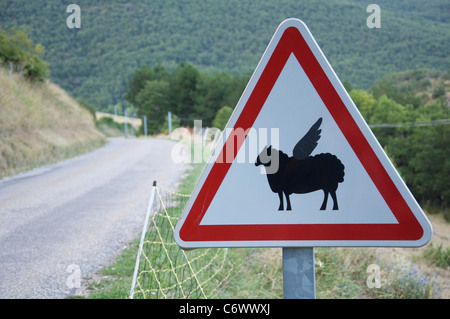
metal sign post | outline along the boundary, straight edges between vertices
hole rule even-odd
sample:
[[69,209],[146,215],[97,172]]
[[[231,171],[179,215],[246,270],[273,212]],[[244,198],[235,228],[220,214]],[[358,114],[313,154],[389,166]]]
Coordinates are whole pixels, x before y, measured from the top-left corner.
[[147,138],[148,133],[147,130],[147,118],[148,117],[144,116],[144,133]]
[[171,112],[168,112],[168,122],[169,132],[169,136],[172,132],[172,116]]
[[286,247],[282,249],[283,261],[283,281],[284,299],[315,299],[316,294],[315,291],[315,279],[314,256],[314,248],[310,247]]
[[129,137],[128,136],[128,130],[127,111],[126,106],[124,109],[125,126],[125,138]]

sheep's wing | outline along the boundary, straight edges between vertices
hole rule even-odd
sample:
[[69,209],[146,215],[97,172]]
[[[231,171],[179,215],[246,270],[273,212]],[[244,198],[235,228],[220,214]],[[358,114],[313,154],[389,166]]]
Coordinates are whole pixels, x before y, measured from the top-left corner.
[[304,136],[295,146],[293,150],[293,157],[296,159],[301,160],[306,158],[310,155],[317,145],[318,140],[320,139],[320,135],[321,131],[319,128],[322,122],[322,118],[319,118],[313,126],[309,130]]

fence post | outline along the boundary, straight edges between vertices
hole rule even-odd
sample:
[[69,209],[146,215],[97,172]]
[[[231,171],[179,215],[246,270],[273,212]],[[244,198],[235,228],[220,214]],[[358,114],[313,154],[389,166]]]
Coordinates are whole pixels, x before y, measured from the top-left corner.
[[155,191],[157,183],[156,181],[153,182],[152,191],[149,200],[146,215],[142,232],[139,247],[135,266],[130,294],[129,299],[133,299],[134,290],[136,282],[137,274],[139,268],[140,258],[147,228],[151,212],[151,208],[152,208],[155,195]]
[[315,280],[314,257],[314,247],[282,247],[283,263],[283,281],[284,299],[315,299]]
[[124,110],[125,126],[125,138],[129,137],[128,136],[128,131],[127,116],[127,110],[125,106]]
[[169,136],[172,132],[172,117],[171,119],[172,115],[171,112],[168,112],[168,120],[169,132]]
[[147,118],[144,114],[144,133],[147,138]]

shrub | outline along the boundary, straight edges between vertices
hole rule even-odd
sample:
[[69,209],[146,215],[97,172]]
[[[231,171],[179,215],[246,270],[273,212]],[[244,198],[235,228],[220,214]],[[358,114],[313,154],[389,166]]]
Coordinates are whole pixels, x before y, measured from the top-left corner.
[[3,31],[0,27],[0,62],[9,65],[10,62],[14,66],[15,70],[21,72],[25,77],[33,82],[43,82],[49,75],[48,63],[39,57],[44,53],[44,48],[39,44],[33,45],[27,34],[17,29],[11,29],[7,31]]
[[424,257],[428,260],[433,264],[439,267],[446,268],[450,266],[450,250],[449,248],[445,249],[442,247],[442,244],[438,245],[440,246],[435,247],[431,245],[425,249],[424,253]]

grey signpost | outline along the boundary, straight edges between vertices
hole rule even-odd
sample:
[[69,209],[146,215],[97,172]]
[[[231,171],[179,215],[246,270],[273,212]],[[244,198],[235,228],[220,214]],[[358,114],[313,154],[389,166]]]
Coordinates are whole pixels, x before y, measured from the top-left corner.
[[147,118],[148,117],[144,116],[144,133],[146,137],[148,135],[147,128]]
[[172,116],[171,112],[168,112],[168,122],[169,132],[169,136],[172,132]]
[[285,247],[282,249],[283,261],[283,290],[285,299],[315,299],[315,278],[314,255],[314,247]]
[[125,138],[129,137],[128,136],[128,131],[127,116],[127,110],[125,106],[124,111],[125,127]]

